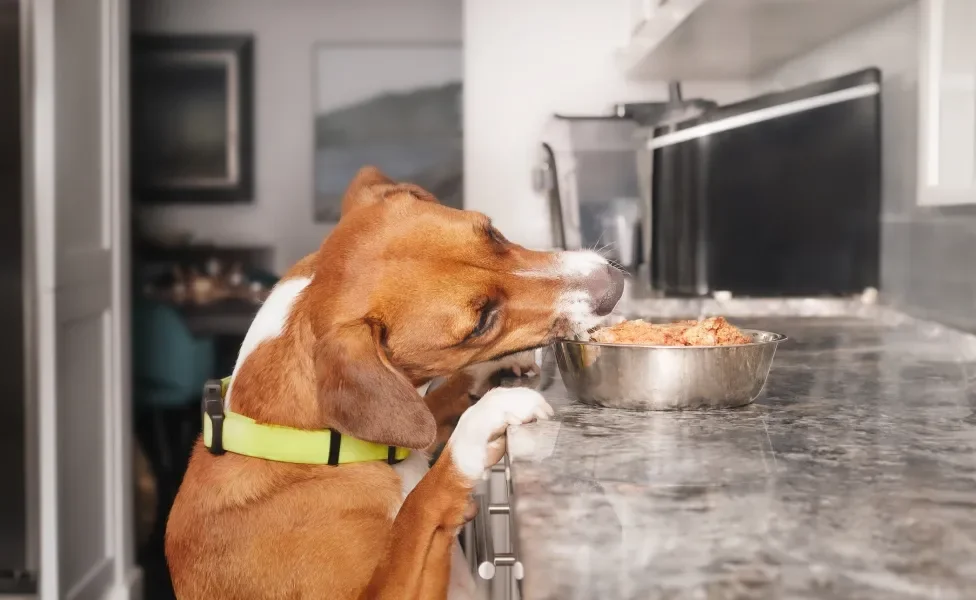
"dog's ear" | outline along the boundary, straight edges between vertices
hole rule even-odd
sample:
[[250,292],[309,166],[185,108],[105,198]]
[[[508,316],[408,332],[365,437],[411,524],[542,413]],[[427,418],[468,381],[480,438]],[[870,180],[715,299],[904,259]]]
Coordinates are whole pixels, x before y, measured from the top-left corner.
[[374,203],[383,198],[382,189],[394,186],[395,182],[390,179],[375,166],[365,166],[359,170],[350,183],[343,196],[341,211],[341,215],[345,215],[350,211],[358,207]]
[[340,433],[364,440],[388,445],[419,449],[427,448],[435,441],[436,423],[433,416],[408,379],[391,365],[381,346],[382,324],[366,321],[339,327],[325,334],[317,343],[315,354],[318,398],[325,418]]
[[377,168],[373,166],[368,166],[360,169],[354,177],[343,196],[341,211],[343,216],[353,209],[387,199],[400,194],[408,194],[419,200],[437,203],[435,196],[421,187],[414,184],[394,182]]

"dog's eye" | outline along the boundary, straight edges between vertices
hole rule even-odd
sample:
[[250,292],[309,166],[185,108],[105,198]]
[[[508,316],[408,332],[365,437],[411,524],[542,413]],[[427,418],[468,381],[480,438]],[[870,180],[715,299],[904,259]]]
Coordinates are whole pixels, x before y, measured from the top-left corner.
[[478,322],[474,328],[467,337],[467,339],[472,339],[480,336],[491,330],[497,320],[499,312],[498,307],[489,302],[480,310]]

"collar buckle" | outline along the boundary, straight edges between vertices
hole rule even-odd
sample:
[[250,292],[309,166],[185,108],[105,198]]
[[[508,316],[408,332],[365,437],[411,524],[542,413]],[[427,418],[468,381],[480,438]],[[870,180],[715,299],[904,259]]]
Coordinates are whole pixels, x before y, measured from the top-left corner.
[[211,425],[211,443],[208,449],[212,455],[221,455],[225,453],[223,445],[223,426],[225,417],[221,381],[208,381],[204,387],[202,403],[202,408],[205,418],[209,418]]

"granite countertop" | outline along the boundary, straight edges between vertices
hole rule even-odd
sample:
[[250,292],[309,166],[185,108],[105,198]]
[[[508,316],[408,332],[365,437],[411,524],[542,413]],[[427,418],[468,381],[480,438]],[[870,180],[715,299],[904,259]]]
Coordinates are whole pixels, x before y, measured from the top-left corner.
[[508,434],[519,553],[525,570],[523,599],[671,599],[836,598],[841,599],[976,598],[976,338],[880,310],[860,310],[855,318],[828,311],[832,316],[737,318],[736,324],[786,333],[791,339],[778,350],[763,398],[747,408],[714,412],[642,413],[584,406],[571,402],[557,374],[544,393],[557,410],[553,420],[514,428]]

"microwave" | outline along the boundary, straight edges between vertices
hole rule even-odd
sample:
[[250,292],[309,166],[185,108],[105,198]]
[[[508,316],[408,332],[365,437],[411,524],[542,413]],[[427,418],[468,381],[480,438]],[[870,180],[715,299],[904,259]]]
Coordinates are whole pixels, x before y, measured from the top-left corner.
[[642,180],[642,258],[653,289],[668,296],[705,296],[721,292],[741,296],[843,296],[878,287],[880,267],[881,141],[881,72],[874,68],[712,109],[685,121],[646,129],[637,154],[637,170]]

